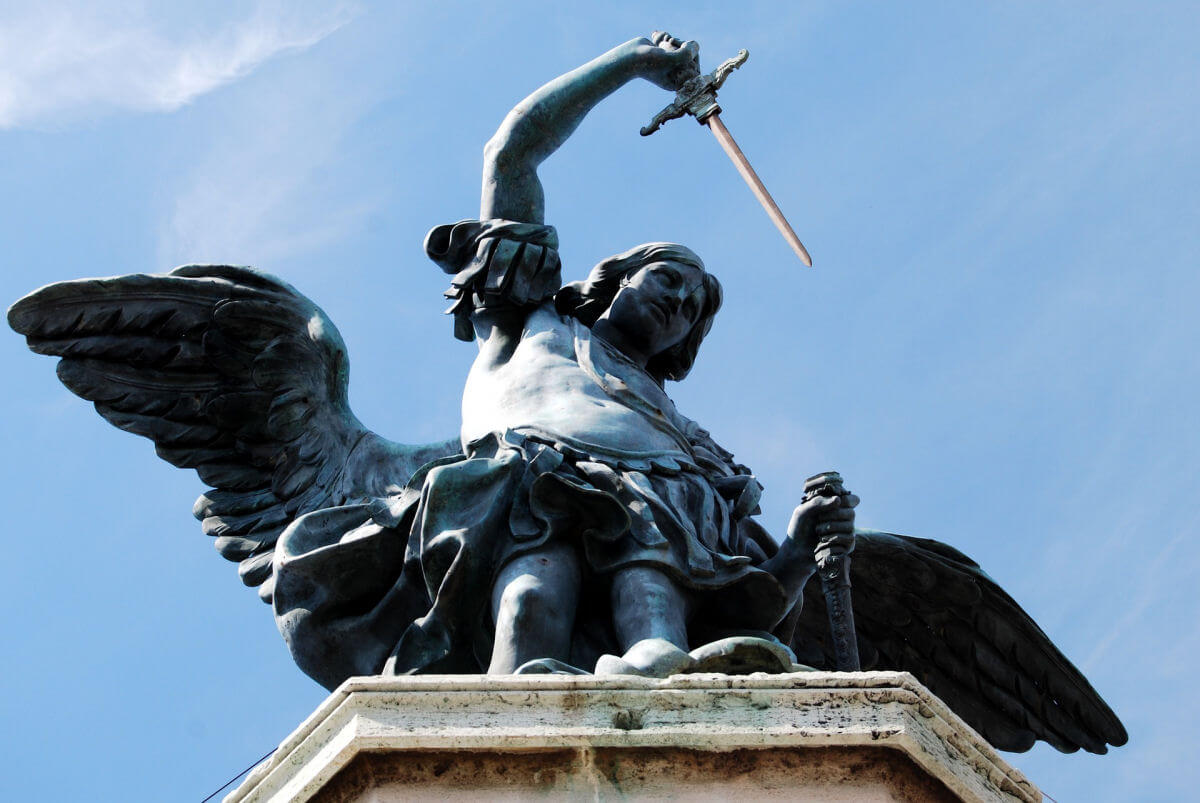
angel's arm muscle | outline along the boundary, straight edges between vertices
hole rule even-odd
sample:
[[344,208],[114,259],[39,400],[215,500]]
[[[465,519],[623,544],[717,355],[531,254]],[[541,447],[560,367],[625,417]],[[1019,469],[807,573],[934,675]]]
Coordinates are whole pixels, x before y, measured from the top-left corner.
[[630,40],[542,86],[512,109],[485,147],[481,205],[481,219],[500,218],[536,223],[544,221],[544,191],[536,172],[538,166],[566,141],[593,107],[629,81],[639,77],[672,89],[683,76],[695,72],[697,51],[694,43],[685,43],[660,35],[657,42],[642,38]]
[[544,85],[515,106],[504,119],[497,131],[485,146],[480,218],[500,218],[537,223],[544,222],[544,191],[536,172],[538,166],[565,142],[595,105],[637,75],[633,53],[636,40],[621,45]]

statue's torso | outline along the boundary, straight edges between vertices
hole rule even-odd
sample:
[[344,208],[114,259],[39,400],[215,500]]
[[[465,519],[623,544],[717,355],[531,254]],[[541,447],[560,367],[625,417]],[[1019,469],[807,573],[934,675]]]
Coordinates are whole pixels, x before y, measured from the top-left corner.
[[647,374],[580,325],[558,315],[546,304],[529,315],[521,337],[510,354],[496,355],[485,345],[470,372],[463,395],[463,444],[495,432],[518,431],[558,441],[598,456],[622,454],[671,453],[688,459],[691,450],[681,428],[684,422],[665,393]]

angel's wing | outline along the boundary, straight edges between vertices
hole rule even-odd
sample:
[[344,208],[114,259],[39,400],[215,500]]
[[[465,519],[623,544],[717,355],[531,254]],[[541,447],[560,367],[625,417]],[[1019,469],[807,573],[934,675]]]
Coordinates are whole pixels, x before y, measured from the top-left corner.
[[[1118,718],[1081,674],[1028,615],[967,556],[940,542],[859,529],[851,563],[852,601],[863,669],[901,670],[910,672],[998,749],[1025,752],[1040,738],[1064,753],[1082,749],[1105,754],[1108,743],[1118,747],[1127,741],[1127,733]],[[826,609],[819,582],[809,582],[792,644],[800,661],[816,668],[835,668]]]
[[239,576],[269,603],[272,594],[271,557],[278,536],[293,519],[307,512],[399,488],[422,463],[459,451],[458,439],[417,447],[392,443],[367,430],[350,411],[347,398],[348,362],[342,338],[325,313],[292,287],[276,278],[245,267],[188,265],[165,274],[78,280],[48,285],[12,305],[7,318],[35,352],[61,357],[57,375],[72,392],[95,403],[96,410],[116,427],[153,439],[159,456],[178,467],[194,468],[211,490],[197,500],[193,511],[223,557],[239,563]]

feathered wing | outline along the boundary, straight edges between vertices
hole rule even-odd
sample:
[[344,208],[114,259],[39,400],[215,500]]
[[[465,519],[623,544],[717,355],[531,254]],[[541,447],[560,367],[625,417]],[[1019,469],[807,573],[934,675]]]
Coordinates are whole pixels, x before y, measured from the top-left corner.
[[[937,541],[859,529],[851,564],[852,601],[863,668],[909,671],[994,746],[1007,751],[1026,751],[1040,738],[1064,753],[1081,749],[1105,754],[1108,744],[1119,746],[1128,740],[1123,724],[1088,682],[1019,605],[967,556]],[[827,612],[819,581],[814,580],[808,584],[792,644],[800,661],[818,668],[835,668]]]
[[8,312],[9,322],[35,352],[61,357],[57,375],[72,392],[93,402],[99,414],[119,428],[154,440],[158,456],[179,467],[193,468],[212,489],[198,499],[193,511],[223,557],[238,563],[241,579],[270,603],[273,585],[271,562],[275,542],[288,524],[303,513],[398,489],[426,461],[458,452],[457,438],[425,446],[408,446],[388,441],[363,427],[348,406],[348,361],[342,337],[323,311],[287,283],[245,267],[188,265],[164,274],[78,280],[49,285],[18,301]]

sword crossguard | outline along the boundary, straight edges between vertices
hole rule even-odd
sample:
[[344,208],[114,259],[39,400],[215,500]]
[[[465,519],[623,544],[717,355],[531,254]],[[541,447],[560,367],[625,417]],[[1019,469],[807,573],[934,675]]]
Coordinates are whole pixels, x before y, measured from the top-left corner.
[[707,75],[697,75],[686,82],[677,90],[675,98],[672,103],[655,114],[650,123],[640,129],[641,136],[649,136],[659,129],[665,122],[690,114],[701,123],[711,115],[720,112],[720,107],[717,103],[716,92],[723,84],[731,72],[739,68],[748,58],[748,51],[742,48],[736,56],[729,58]]

